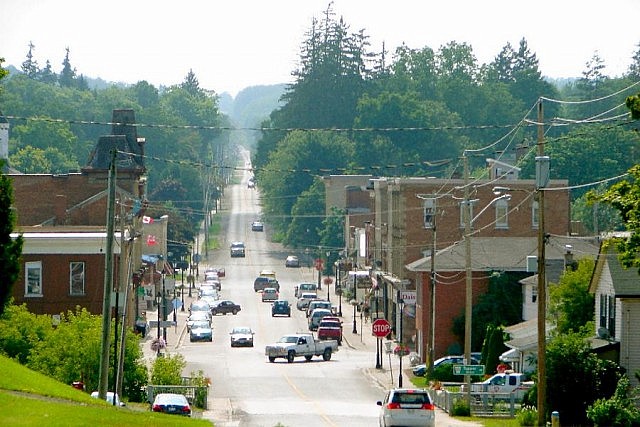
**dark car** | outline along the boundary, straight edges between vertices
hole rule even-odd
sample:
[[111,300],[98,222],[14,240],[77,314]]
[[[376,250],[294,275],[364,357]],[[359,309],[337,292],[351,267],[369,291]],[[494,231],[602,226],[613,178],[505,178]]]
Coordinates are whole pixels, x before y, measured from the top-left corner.
[[[463,364],[464,356],[460,355],[448,355],[450,356],[445,356],[434,361],[434,369],[444,365]],[[427,373],[427,368],[426,364],[422,364],[414,367],[412,372],[416,376],[423,376]],[[472,356],[471,357],[471,364],[475,365],[479,364],[479,360]]]
[[230,256],[233,257],[245,257],[245,246],[244,242],[240,242],[238,241],[236,242],[232,242],[230,246]]
[[270,277],[264,276],[258,276],[254,281],[254,292],[262,291],[266,288],[275,288],[279,293],[280,287],[279,282],[275,279]]
[[288,317],[292,316],[291,315],[291,307],[288,301],[286,300],[280,299],[273,302],[271,311],[272,313],[272,317],[276,316],[277,315],[284,315]]
[[211,308],[211,313],[212,315],[232,313],[234,316],[241,310],[241,306],[229,300],[218,300]]
[[152,411],[186,416],[191,416],[191,408],[185,396],[181,394],[167,393],[161,393],[156,395],[152,407]]

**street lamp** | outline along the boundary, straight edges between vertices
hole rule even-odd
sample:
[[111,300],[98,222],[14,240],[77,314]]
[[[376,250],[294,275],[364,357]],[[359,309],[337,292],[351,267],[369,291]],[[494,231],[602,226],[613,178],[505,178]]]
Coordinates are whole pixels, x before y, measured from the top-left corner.
[[402,389],[403,385],[402,364],[404,352],[403,339],[403,315],[404,301],[402,300],[400,290],[397,290],[397,302],[399,310],[399,363],[399,368],[398,387]]
[[[327,301],[330,301],[330,283],[328,279],[326,283],[327,285]],[[330,253],[330,251],[327,251],[326,254],[327,265],[328,265]],[[330,272],[330,269],[329,270]]]
[[352,299],[350,302],[350,303],[353,307],[353,328],[352,333],[357,334],[356,315],[356,307],[358,304],[357,300],[356,299]]
[[183,312],[185,311],[184,292],[184,264],[181,264],[181,298],[182,302],[181,311]]

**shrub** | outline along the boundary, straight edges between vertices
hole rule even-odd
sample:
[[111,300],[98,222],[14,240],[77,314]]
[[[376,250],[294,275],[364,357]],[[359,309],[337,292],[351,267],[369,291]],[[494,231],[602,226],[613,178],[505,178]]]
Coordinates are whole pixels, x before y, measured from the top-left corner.
[[537,425],[537,416],[538,418],[537,408],[530,406],[523,406],[516,415],[516,418],[520,426],[532,427]]
[[625,427],[630,426],[640,426],[640,412],[633,402],[635,400],[629,396],[630,388],[629,380],[627,376],[622,376],[619,380],[614,395],[609,399],[598,399],[592,405],[587,408],[587,418],[593,422],[597,426]]
[[471,416],[470,406],[464,398],[459,398],[454,401],[451,411],[451,416]]
[[159,357],[153,360],[151,371],[151,379],[150,383],[154,385],[182,385],[182,371],[186,366],[186,362],[184,358],[181,354],[176,354],[174,355],[165,355],[165,357]]

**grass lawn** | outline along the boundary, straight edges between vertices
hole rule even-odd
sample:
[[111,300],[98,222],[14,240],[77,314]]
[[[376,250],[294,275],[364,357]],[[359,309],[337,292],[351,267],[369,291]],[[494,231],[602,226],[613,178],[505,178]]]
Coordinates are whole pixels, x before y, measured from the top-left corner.
[[35,372],[4,356],[0,356],[0,409],[0,425],[39,426],[85,426],[89,425],[104,426],[209,426],[213,424],[206,420],[154,413],[148,410],[148,406],[133,404],[129,407],[115,407],[104,401],[92,398],[89,394]]

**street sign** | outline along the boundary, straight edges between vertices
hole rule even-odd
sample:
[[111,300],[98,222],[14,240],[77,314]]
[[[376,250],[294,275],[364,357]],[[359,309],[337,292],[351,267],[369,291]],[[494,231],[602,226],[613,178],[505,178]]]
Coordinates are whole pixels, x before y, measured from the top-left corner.
[[180,299],[176,298],[177,299],[173,299],[172,304],[172,305],[175,311],[181,308],[182,306],[182,302]]
[[317,258],[319,259],[315,259],[315,261],[314,265],[316,270],[318,271],[322,271],[324,268],[324,260],[321,258]]
[[485,365],[453,365],[453,371],[454,375],[483,375],[485,371]]
[[372,334],[379,338],[386,337],[391,331],[391,326],[387,320],[383,319],[376,319],[372,324]]

